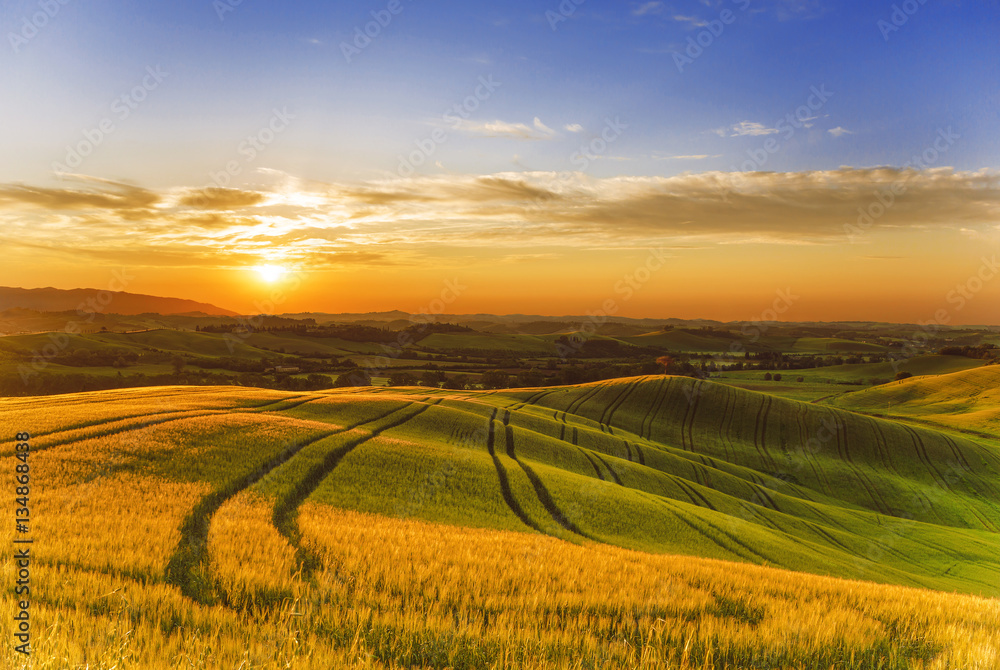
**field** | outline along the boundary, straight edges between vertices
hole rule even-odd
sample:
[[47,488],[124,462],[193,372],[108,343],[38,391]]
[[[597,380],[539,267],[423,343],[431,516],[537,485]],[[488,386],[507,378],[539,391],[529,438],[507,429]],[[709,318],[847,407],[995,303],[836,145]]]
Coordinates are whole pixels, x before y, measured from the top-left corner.
[[1000,438],[1000,366],[988,366],[944,375],[915,377],[845,396],[831,404],[860,412],[882,415],[939,426],[974,435],[986,435]]
[[783,378],[779,381],[765,380],[765,374],[775,374],[766,370],[718,372],[712,375],[713,381],[743,388],[800,400],[811,401],[852,392],[859,386],[869,386],[874,382],[882,384],[893,380],[898,372],[919,376],[947,375],[984,366],[987,362],[959,356],[921,355],[894,363],[890,362],[837,365],[817,368],[779,371]]
[[[889,420],[688,378],[650,376],[575,386],[489,392],[373,388],[301,393],[238,388],[149,388],[0,401],[0,421],[6,434],[31,431],[34,533],[32,599],[36,667],[147,668],[411,667],[456,668],[994,668],[1000,650],[1000,453],[985,414],[997,399],[955,384],[971,418],[955,428]],[[0,449],[3,472],[14,470],[14,444]],[[946,403],[921,391],[897,403]],[[9,644],[0,655],[7,667],[19,667]],[[1,616],[11,621],[15,599],[8,593]],[[13,561],[4,558],[4,584],[13,584]],[[996,373],[975,382],[996,389]],[[12,527],[0,534],[10,547]]]

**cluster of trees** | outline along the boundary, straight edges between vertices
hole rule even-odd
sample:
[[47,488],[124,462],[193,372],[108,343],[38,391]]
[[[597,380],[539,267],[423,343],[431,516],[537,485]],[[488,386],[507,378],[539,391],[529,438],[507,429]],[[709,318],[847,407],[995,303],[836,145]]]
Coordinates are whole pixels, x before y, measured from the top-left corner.
[[279,359],[271,359],[265,358],[253,359],[233,357],[203,358],[185,359],[186,364],[202,369],[221,369],[236,372],[250,372],[263,373],[267,370],[276,366],[287,367],[297,367],[303,373],[335,372],[346,367],[355,367],[355,363],[349,359],[339,360],[332,356],[328,358],[300,357],[286,357]]
[[974,346],[951,346],[941,348],[938,353],[942,355],[962,356],[974,359],[979,359],[988,360],[996,358],[998,354],[996,345],[985,343]]
[[305,330],[316,327],[316,322],[314,318],[300,319],[293,319],[285,317],[258,315],[245,322],[236,321],[229,323],[212,324],[203,326],[196,326],[196,332],[219,334],[239,332],[245,332],[251,329],[256,332],[283,332]]
[[82,374],[38,374],[24,381],[18,374],[0,376],[0,396],[30,396],[64,394],[124,388],[177,385],[208,386],[243,386],[295,391],[321,390],[331,388],[333,384],[329,376],[318,374],[309,375],[305,378],[286,376],[271,377],[253,373],[244,373],[235,377],[221,374],[181,372],[172,374],[146,375],[142,373],[127,376],[117,375],[105,376]]
[[134,350],[122,349],[100,349],[94,350],[79,348],[71,352],[66,352],[50,359],[52,363],[73,367],[113,367],[124,368],[139,362],[140,354]]

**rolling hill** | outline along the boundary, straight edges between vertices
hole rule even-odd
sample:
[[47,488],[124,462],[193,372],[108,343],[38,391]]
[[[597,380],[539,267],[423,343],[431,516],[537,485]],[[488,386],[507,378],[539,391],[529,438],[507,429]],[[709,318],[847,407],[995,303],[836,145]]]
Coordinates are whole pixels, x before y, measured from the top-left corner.
[[[989,441],[687,378],[652,376],[565,387],[490,392],[362,388],[299,394],[254,389],[173,387],[0,400],[0,423],[8,433],[30,429],[39,547],[43,614],[74,620],[103,649],[126,643],[111,621],[139,628],[171,654],[185,648],[183,630],[219,630],[220,639],[200,643],[229,659],[252,651],[260,667],[313,650],[311,659],[377,658],[383,667],[488,667],[514,648],[526,667],[639,666],[615,640],[637,640],[632,652],[680,667],[742,667],[747,658],[789,669],[821,658],[823,666],[909,668],[915,662],[985,662],[1000,650],[1000,641],[970,626],[1000,618],[1000,592],[1000,451]],[[937,601],[933,625],[921,605],[945,596],[901,586],[975,595],[967,600]],[[289,649],[278,643],[293,611],[303,646]],[[120,589],[143,606],[94,599]],[[802,633],[789,634],[788,611],[803,620]],[[0,449],[0,460],[12,470],[14,445]],[[634,574],[629,585],[610,575]],[[597,585],[616,583],[612,596]],[[548,587],[532,580],[547,573]]]
[[851,410],[934,424],[975,434],[982,433],[1000,438],[1000,366],[993,365],[933,376],[918,376],[832,399],[831,404]]
[[66,290],[51,288],[29,289],[9,287],[0,287],[0,311],[17,308],[47,312],[83,311],[90,307],[93,311],[129,315],[152,313],[167,315],[200,313],[204,315],[235,316],[236,312],[223,309],[210,304],[184,299],[153,296],[123,292],[114,292],[95,289],[76,289]]

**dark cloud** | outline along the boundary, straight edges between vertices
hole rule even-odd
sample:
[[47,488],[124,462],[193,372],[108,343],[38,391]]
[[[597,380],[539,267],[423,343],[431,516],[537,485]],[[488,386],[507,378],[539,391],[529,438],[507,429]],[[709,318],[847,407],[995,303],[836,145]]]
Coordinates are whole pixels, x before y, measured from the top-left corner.
[[235,189],[215,188],[207,188],[198,190],[188,191],[179,201],[181,206],[211,210],[227,210],[251,207],[265,201],[266,195],[258,192]]
[[103,190],[81,190],[34,187],[15,184],[0,185],[0,203],[14,205],[21,204],[53,211],[65,211],[95,209],[122,211],[148,209],[160,203],[162,199],[160,195],[152,191],[128,184],[105,182],[106,186]]

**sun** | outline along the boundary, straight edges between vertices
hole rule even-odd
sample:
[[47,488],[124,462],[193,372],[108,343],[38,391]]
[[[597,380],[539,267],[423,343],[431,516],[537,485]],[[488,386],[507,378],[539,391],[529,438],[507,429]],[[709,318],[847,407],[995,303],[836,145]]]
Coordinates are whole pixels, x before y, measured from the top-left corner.
[[287,274],[287,270],[281,266],[271,265],[261,265],[254,268],[262,280],[268,283],[272,283],[277,281]]

